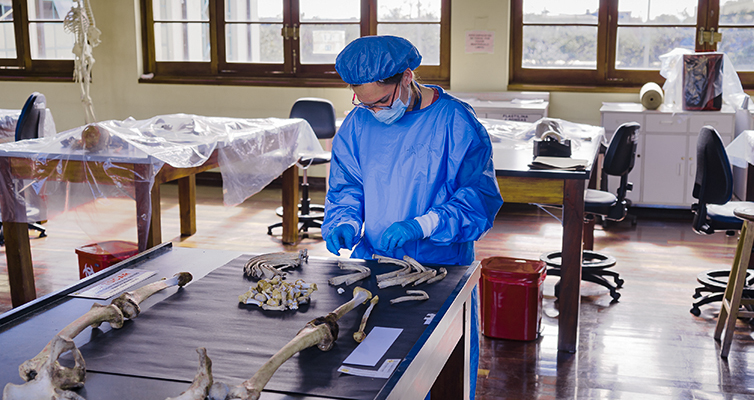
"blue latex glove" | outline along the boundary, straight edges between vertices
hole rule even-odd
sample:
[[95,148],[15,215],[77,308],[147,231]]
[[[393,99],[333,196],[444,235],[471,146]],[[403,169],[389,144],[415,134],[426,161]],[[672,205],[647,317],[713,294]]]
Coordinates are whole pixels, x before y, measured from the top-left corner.
[[407,242],[422,239],[424,236],[421,226],[415,219],[411,219],[411,220],[396,222],[391,225],[383,234],[381,239],[381,243],[383,250],[388,251],[401,247]]
[[355,236],[355,230],[353,226],[349,224],[341,224],[334,228],[326,238],[326,248],[332,253],[339,256],[339,250],[344,248],[349,250],[353,248],[356,237]]

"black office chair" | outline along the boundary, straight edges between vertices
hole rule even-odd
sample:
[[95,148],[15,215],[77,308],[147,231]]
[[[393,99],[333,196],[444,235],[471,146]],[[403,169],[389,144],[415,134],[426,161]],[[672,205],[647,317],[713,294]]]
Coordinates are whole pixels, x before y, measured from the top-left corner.
[[[624,123],[617,128],[606,151],[603,164],[603,173],[609,176],[620,176],[620,183],[616,194],[601,190],[589,189],[585,190],[585,219],[593,219],[596,215],[612,221],[622,221],[628,214],[628,201],[625,194],[632,189],[632,184],[628,180],[628,175],[634,166],[637,144],[637,137],[640,126],[637,122]],[[615,257],[590,250],[583,250],[582,279],[606,287],[615,302],[619,299],[621,295],[617,291],[624,283],[617,272],[606,270],[616,264]],[[547,275],[560,276],[562,255],[560,251],[544,253],[539,259],[548,264]],[[555,295],[559,296],[559,282],[555,287]],[[605,278],[612,277],[614,284]]]
[[[307,171],[310,166],[329,163],[331,158],[331,152],[310,153],[300,154],[297,164],[303,171],[303,175],[301,187],[301,201],[299,205],[299,232],[302,232],[302,237],[307,237],[308,228],[321,228],[321,224],[324,218],[324,205],[312,204],[309,195],[309,187]],[[303,118],[309,123],[318,139],[328,139],[334,137],[336,130],[335,108],[329,100],[318,98],[300,98],[294,104],[290,112],[290,118]],[[268,235],[272,235],[273,228],[282,227],[282,222],[268,226]],[[276,208],[276,215],[283,217],[283,207]]]
[[[692,195],[699,202],[692,205],[694,216],[692,228],[696,233],[709,235],[719,231],[724,231],[730,235],[741,229],[743,221],[735,216],[733,212],[736,208],[746,206],[754,206],[752,202],[731,201],[733,190],[733,181],[732,170],[725,147],[719,134],[713,127],[705,126],[700,131],[697,143],[697,169]],[[698,317],[701,313],[699,306],[722,300],[729,274],[730,269],[722,269],[702,272],[696,277],[701,286],[696,288],[693,298],[697,299],[692,305],[690,312]],[[744,297],[754,297],[754,274],[750,269],[747,274]]]
[[[44,130],[46,106],[46,99],[44,95],[35,91],[27,99],[22,109],[17,122],[15,133],[15,141],[39,138],[39,133]],[[27,216],[30,220],[35,221],[41,220],[40,215],[40,203],[39,198],[33,195],[29,195],[27,199]],[[34,222],[28,223],[28,228],[39,232],[39,237],[46,237],[46,229],[38,223]],[[0,245],[4,245],[4,236],[1,221],[0,224]]]

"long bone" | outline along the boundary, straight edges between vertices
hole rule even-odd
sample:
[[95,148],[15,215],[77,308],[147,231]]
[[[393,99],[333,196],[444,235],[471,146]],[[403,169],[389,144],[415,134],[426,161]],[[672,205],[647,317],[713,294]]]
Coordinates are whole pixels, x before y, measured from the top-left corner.
[[210,389],[213,384],[213,378],[211,370],[212,363],[207,355],[206,348],[202,347],[196,349],[200,356],[200,363],[195,377],[190,387],[180,395],[176,397],[165,399],[168,400],[203,400],[208,396]]
[[213,400],[258,400],[262,391],[277,369],[292,356],[305,349],[316,345],[321,351],[329,351],[337,339],[339,330],[337,322],[340,318],[358,305],[368,301],[372,296],[371,292],[360,287],[355,287],[352,300],[340,306],[326,316],[317,318],[307,323],[303,329],[299,331],[295,337],[275,354],[249,379],[245,381],[240,385],[224,391],[227,386],[219,382],[213,384],[208,399]]
[[[65,389],[82,387],[85,379],[85,363],[82,355],[71,339],[55,336],[51,342],[49,357],[40,365],[33,379],[21,385],[8,383],[3,390],[3,400],[86,400],[76,393]],[[75,365],[71,368],[61,366],[57,361],[60,355],[70,350],[74,357]]]
[[[95,328],[99,327],[103,322],[109,322],[112,328],[117,329],[122,327],[125,319],[134,319],[141,313],[139,304],[152,295],[166,288],[177,285],[181,287],[192,281],[192,275],[187,272],[181,272],[168,279],[163,279],[146,285],[133,291],[124,293],[112,301],[110,305],[93,304],[89,311],[75,320],[55,335],[71,341],[88,326]],[[55,339],[53,338],[38,355],[31,359],[26,361],[19,366],[19,374],[26,382],[35,378],[41,366],[45,364],[50,356],[53,343]]]
[[362,318],[359,330],[353,334],[353,337],[356,342],[361,343],[365,339],[366,335],[364,331],[366,327],[367,321],[373,309],[379,300],[379,296],[374,296],[371,300],[369,305]]

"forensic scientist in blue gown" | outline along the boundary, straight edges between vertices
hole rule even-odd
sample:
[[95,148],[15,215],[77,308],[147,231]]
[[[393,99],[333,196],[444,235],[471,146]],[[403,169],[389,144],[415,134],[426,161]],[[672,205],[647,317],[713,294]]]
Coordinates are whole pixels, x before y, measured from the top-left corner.
[[[422,56],[408,40],[394,36],[369,36],[356,39],[347,45],[336,58],[335,68],[354,93],[352,102],[356,106],[346,117],[333,140],[331,166],[322,233],[329,251],[337,255],[341,249],[352,249],[351,258],[370,259],[376,254],[402,259],[406,254],[421,263],[466,266],[474,261],[474,243],[491,228],[495,217],[503,202],[498,187],[492,160],[492,150],[488,134],[468,104],[448,94],[438,86],[417,84],[413,72],[420,64]],[[472,390],[475,385],[478,360],[478,339],[472,341]],[[472,338],[478,338],[478,319],[475,310],[472,314]]]

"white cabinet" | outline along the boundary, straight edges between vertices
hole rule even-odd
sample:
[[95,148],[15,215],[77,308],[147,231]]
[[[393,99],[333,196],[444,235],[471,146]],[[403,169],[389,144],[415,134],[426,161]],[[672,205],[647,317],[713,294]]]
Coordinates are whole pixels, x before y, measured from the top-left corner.
[[478,118],[482,118],[506,120],[526,122],[534,122],[547,116],[549,104],[549,92],[450,92],[448,93],[468,103],[474,110]]
[[[696,201],[692,196],[696,170],[696,147],[697,137],[702,127],[706,125],[714,127],[720,134],[725,144],[730,143],[733,137],[735,122],[735,112],[727,106],[720,111],[682,111],[672,112],[662,107],[658,110],[646,110],[640,103],[604,103],[601,109],[602,125],[610,136],[620,124],[633,121],[641,125],[637,147],[637,156],[634,169],[629,175],[629,181],[634,184],[634,189],[626,195],[636,205],[657,206],[688,207]],[[614,192],[617,183],[610,182],[609,189]]]

